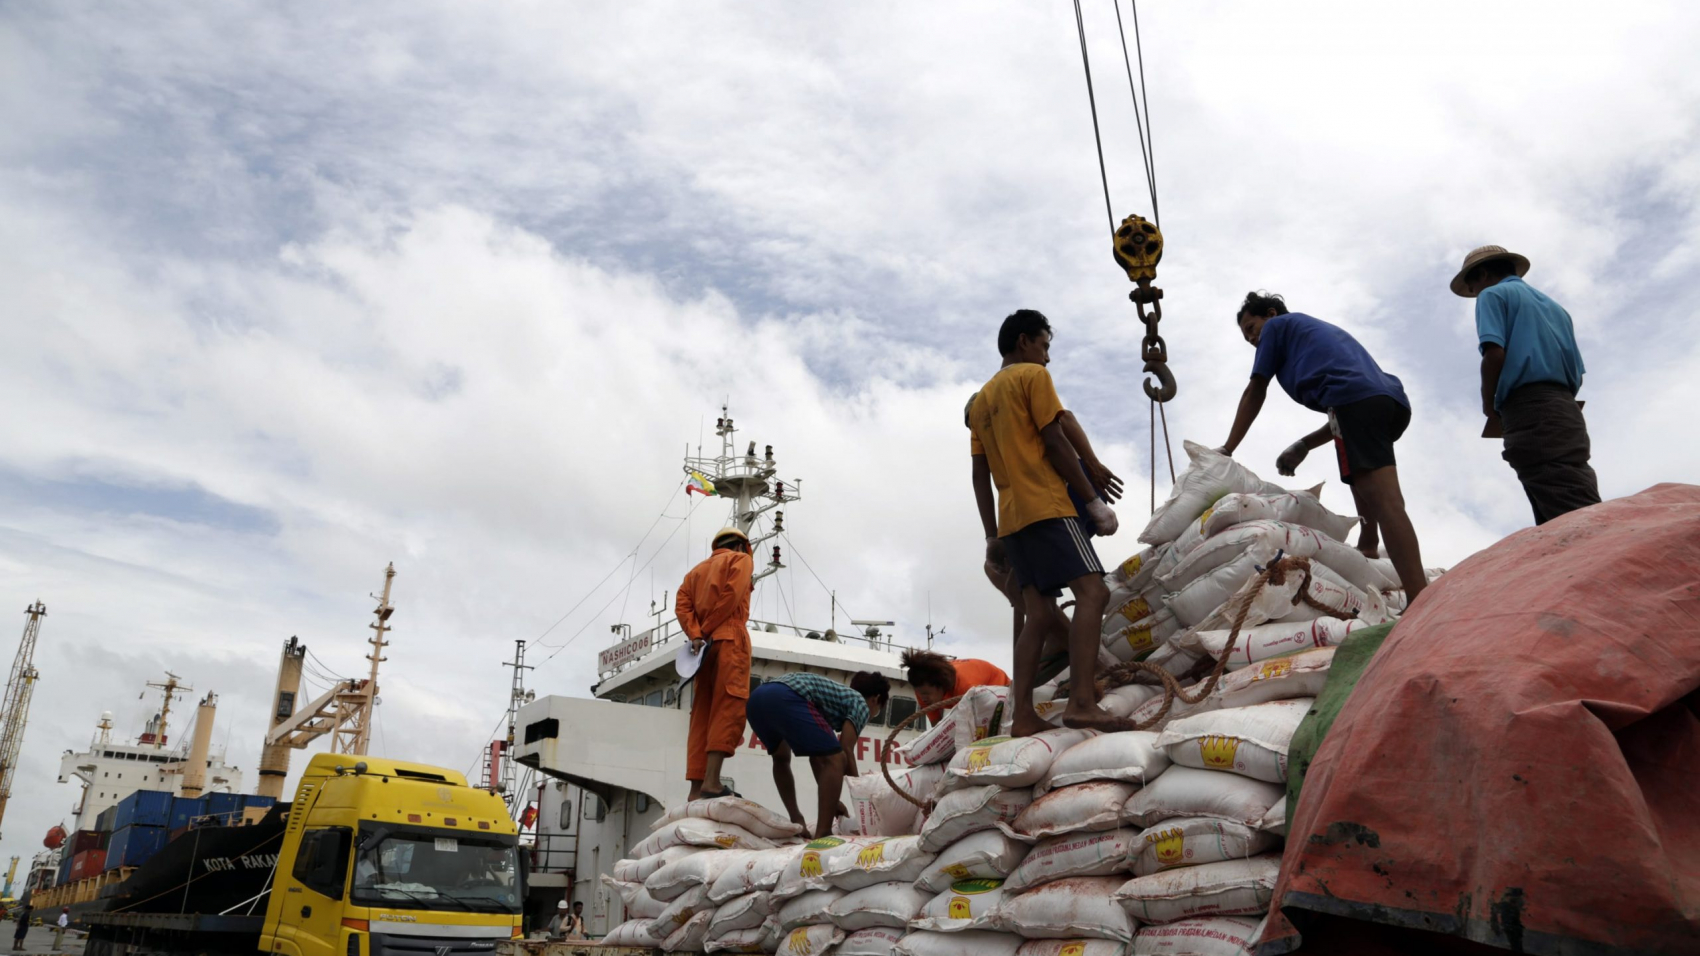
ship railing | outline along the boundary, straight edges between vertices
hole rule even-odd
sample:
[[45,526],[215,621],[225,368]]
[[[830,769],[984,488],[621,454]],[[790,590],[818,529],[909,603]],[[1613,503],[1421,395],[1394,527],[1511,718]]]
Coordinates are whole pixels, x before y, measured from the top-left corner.
[[[862,632],[837,632],[834,639],[827,638],[830,629],[801,626],[789,623],[767,621],[751,618],[746,625],[751,632],[780,633],[805,639],[856,646],[865,646],[871,649],[900,653],[907,645],[899,645],[892,635],[886,634],[875,629],[872,635]],[[688,641],[676,620],[669,620],[647,631],[650,642],[647,648],[637,656],[600,671],[604,678],[620,673],[633,665],[659,655],[673,654]]]
[[534,873],[568,873],[576,871],[576,833],[544,833],[535,835],[535,842],[530,848],[530,870]]

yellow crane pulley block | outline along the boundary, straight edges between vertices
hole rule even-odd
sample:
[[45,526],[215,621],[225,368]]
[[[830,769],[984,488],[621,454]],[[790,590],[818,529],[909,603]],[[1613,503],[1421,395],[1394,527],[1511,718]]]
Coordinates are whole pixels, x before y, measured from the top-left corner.
[[1139,215],[1131,215],[1124,219],[1113,235],[1114,260],[1125,270],[1130,281],[1143,284],[1153,281],[1156,277],[1156,267],[1161,259],[1163,250],[1163,236],[1155,224]]

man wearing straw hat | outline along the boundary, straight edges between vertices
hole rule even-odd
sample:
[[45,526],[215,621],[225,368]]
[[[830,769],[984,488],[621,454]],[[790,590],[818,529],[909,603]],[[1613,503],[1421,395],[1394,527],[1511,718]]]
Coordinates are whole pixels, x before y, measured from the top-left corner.
[[1503,435],[1503,458],[1513,467],[1529,499],[1537,525],[1600,501],[1596,474],[1589,464],[1590,440],[1577,396],[1585,371],[1568,312],[1522,279],[1531,266],[1527,258],[1496,245],[1485,245],[1470,252],[1449,287],[1456,295],[1476,299],[1476,320],[1481,358],[1481,396],[1488,427],[1483,436]]

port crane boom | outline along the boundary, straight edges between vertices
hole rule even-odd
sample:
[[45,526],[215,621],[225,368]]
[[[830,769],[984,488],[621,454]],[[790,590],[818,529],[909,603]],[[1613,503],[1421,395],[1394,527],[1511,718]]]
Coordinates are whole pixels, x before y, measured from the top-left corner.
[[32,662],[42,618],[46,615],[46,607],[38,600],[25,610],[28,617],[6,687],[4,702],[0,707],[0,821],[2,821],[9,800],[27,719],[34,684],[39,676]]

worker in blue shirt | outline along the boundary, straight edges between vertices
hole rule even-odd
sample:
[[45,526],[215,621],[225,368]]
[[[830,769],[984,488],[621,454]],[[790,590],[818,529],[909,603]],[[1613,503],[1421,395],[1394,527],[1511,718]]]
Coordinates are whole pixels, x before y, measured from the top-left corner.
[[1277,470],[1291,476],[1311,449],[1334,442],[1342,481],[1350,487],[1362,522],[1358,547],[1369,556],[1378,556],[1380,539],[1384,534],[1387,551],[1411,605],[1427,585],[1416,532],[1408,516],[1397,475],[1394,445],[1409,425],[1411,410],[1400,379],[1382,370],[1361,344],[1345,330],[1306,314],[1290,313],[1281,296],[1263,292],[1250,292],[1235,317],[1245,340],[1257,349],[1253,368],[1223,452],[1231,455],[1244,438],[1263,405],[1269,380],[1274,377],[1293,400],[1328,417],[1328,423],[1290,445],[1277,459]]
[[1596,474],[1589,464],[1591,444],[1577,396],[1585,369],[1568,312],[1522,279],[1531,266],[1527,258],[1490,244],[1470,252],[1450,286],[1455,294],[1476,300],[1476,320],[1481,358],[1481,394],[1483,411],[1489,422],[1488,434],[1503,433],[1503,458],[1513,467],[1529,499],[1537,525],[1600,501]]

